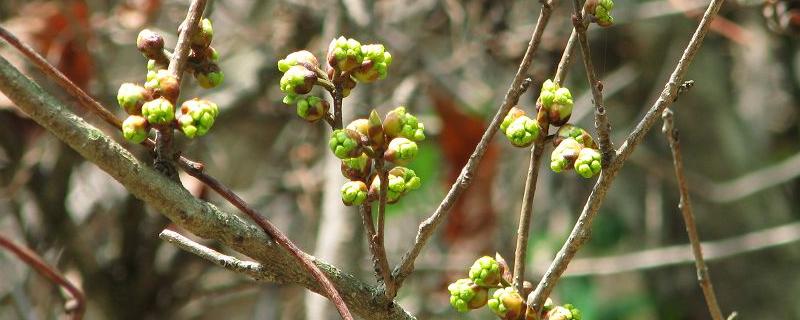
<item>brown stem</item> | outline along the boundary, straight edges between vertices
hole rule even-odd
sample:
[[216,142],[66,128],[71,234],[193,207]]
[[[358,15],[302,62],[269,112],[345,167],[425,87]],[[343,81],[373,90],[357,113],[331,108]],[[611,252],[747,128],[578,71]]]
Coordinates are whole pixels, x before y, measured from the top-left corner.
[[64,288],[71,295],[75,302],[74,305],[67,308],[67,312],[72,314],[71,319],[76,320],[82,319],[85,311],[85,299],[82,292],[65,278],[56,270],[50,266],[37,254],[28,248],[16,244],[4,236],[0,234],[0,245],[10,251],[25,263],[31,267],[48,280]]
[[400,263],[393,271],[392,275],[399,289],[405,279],[413,270],[416,259],[438,226],[444,219],[464,190],[471,184],[473,175],[486,151],[491,140],[498,129],[504,117],[513,106],[517,104],[519,98],[527,89],[531,81],[526,75],[536,51],[540,43],[543,32],[549,20],[552,9],[552,0],[543,0],[540,14],[524,56],[503,101],[470,157],[445,197],[432,215],[423,221],[419,226],[415,241],[411,248],[404,255]]
[[722,320],[723,316],[716,298],[710,276],[704,259],[693,211],[689,195],[688,184],[684,173],[684,169],[678,131],[674,126],[672,111],[668,108],[663,111],[662,116],[664,123],[663,131],[669,143],[672,154],[675,172],[678,183],[680,198],[679,206],[684,222],[695,260],[695,264],[697,271],[698,281],[704,295],[708,309],[713,320]]
[[607,167],[611,162],[615,153],[613,145],[610,138],[610,123],[608,119],[603,101],[602,89],[603,85],[597,78],[591,58],[591,54],[587,36],[588,20],[584,19],[581,7],[580,0],[573,0],[575,8],[573,21],[574,29],[578,36],[578,42],[580,43],[583,61],[586,72],[588,82],[591,89],[595,111],[595,125],[598,137],[598,142],[602,158],[601,162],[603,167]]
[[533,210],[533,205],[539,169],[544,151],[546,135],[549,129],[549,123],[545,112],[541,112],[536,116],[541,126],[541,133],[534,143],[530,153],[530,158],[519,221],[516,239],[515,255],[513,275],[513,284],[521,294],[523,291],[527,246],[528,242]]
[[563,86],[565,79],[567,70],[571,62],[571,56],[577,40],[577,31],[573,28],[568,41],[563,52],[554,77],[553,81],[559,85],[559,86]]
[[599,209],[612,182],[637,145],[643,140],[645,135],[652,127],[658,119],[662,111],[670,105],[678,93],[680,85],[691,63],[699,50],[708,31],[711,23],[725,0],[711,0],[711,1],[690,41],[658,99],[651,107],[648,112],[629,135],[608,167],[603,169],[600,176],[586,202],[581,214],[570,235],[540,281],[535,290],[528,298],[528,305],[536,310],[540,310],[545,300],[550,294],[566,268],[577,252],[588,239],[591,232],[591,224]]
[[385,287],[384,291],[387,298],[393,299],[396,294],[396,286],[391,276],[391,271],[386,254],[384,243],[384,230],[385,212],[387,200],[388,186],[388,171],[385,166],[385,162],[380,156],[376,160],[376,169],[378,173],[380,181],[379,204],[378,219],[376,236],[374,240],[379,251],[377,258],[380,272]]

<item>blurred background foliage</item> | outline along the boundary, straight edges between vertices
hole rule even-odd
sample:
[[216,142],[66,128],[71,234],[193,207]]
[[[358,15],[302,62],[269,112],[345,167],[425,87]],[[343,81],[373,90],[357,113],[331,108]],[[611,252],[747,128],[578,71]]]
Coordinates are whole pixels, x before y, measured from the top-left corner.
[[[322,124],[308,125],[281,102],[276,61],[293,51],[305,48],[322,57],[330,39],[341,34],[368,43],[383,43],[395,58],[387,80],[357,87],[345,103],[346,120],[403,105],[418,115],[430,130],[412,167],[423,178],[424,187],[389,208],[386,245],[392,265],[412,243],[418,223],[431,213],[459,172],[501,100],[523,54],[540,6],[537,1],[498,0],[268,1],[210,1],[206,14],[215,22],[215,47],[221,54],[226,83],[211,92],[184,84],[184,98],[200,95],[218,102],[222,113],[212,133],[202,139],[178,141],[184,153],[207,164],[207,171],[232,187],[287,232],[300,247],[374,284],[368,253],[356,211],[340,204],[338,163],[325,148],[328,131]],[[768,29],[761,2],[753,0],[728,0],[687,77],[697,84],[674,105],[701,238],[721,245],[708,251],[710,272],[724,312],[737,311],[742,319],[800,319],[798,263],[800,259],[800,179],[800,58],[798,37]],[[293,286],[262,285],[220,269],[163,242],[156,236],[169,222],[127,193],[120,185],[37,126],[0,95],[0,231],[40,253],[86,291],[89,301],[88,319],[335,319],[332,307],[320,297]],[[686,246],[675,254],[658,249],[688,242],[677,207],[678,195],[665,137],[654,129],[618,177],[595,223],[592,239],[555,291],[557,301],[574,303],[588,319],[708,319],[693,265]],[[121,82],[144,82],[145,60],[135,49],[135,35],[146,26],[162,33],[171,47],[189,2],[184,0],[54,1],[5,0],[0,3],[0,23],[32,45],[73,80],[121,116],[114,97]],[[446,284],[465,275],[467,267],[479,256],[496,252],[511,259],[529,153],[496,138],[473,183],[424,252],[397,301],[421,319],[492,319],[487,309],[460,316],[448,306]],[[604,82],[606,101],[613,126],[613,139],[618,145],[658,95],[694,29],[705,2],[693,0],[618,0],[615,7],[616,26],[606,29],[592,28],[589,34],[595,65]],[[535,203],[527,279],[535,283],[568,234],[593,183],[571,174],[556,175],[543,167]],[[0,258],[0,319],[53,319],[63,314],[61,293],[5,252]],[[552,76],[571,29],[571,3],[559,0],[530,73],[535,83],[519,104],[531,113],[541,81]],[[572,123],[592,127],[590,96],[582,64],[574,61],[566,83],[577,99]],[[72,101],[3,42],[0,53],[65,100]],[[198,196],[235,211],[195,180],[182,176],[185,187]],[[73,103],[75,111],[124,144],[119,134]],[[139,145],[126,145],[142,159],[151,158]]]

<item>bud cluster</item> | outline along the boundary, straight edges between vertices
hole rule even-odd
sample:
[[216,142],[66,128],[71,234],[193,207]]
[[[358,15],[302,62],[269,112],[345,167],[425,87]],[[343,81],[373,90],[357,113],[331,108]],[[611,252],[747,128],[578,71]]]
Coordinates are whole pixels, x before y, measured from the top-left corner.
[[584,8],[587,13],[593,15],[593,22],[596,22],[599,26],[604,27],[608,27],[614,24],[614,20],[611,16],[611,12],[614,5],[613,0],[590,0],[585,3]]
[[[397,165],[386,172],[387,189],[386,202],[391,204],[396,202],[404,195],[411,191],[418,189],[421,185],[421,181],[414,171],[403,166],[412,161],[418,153],[418,146],[416,142],[424,139],[424,125],[418,121],[416,117],[401,106],[389,112],[383,122],[375,109],[371,112],[369,117],[354,120],[343,129],[334,130],[329,141],[329,147],[335,156],[342,159],[341,171],[344,176],[351,180],[345,186],[350,186],[348,190],[356,190],[350,183],[358,181],[368,185],[368,196],[366,200],[373,201],[378,200],[381,187],[381,180],[379,174],[372,164],[377,160],[391,162]],[[352,201],[353,195],[346,196],[343,186],[342,199],[346,205],[362,204],[363,201]]]
[[601,172],[601,156],[594,141],[586,130],[572,125],[567,124],[559,129],[553,141],[555,148],[551,155],[550,167],[553,171],[558,173],[575,168],[576,173],[585,178],[590,178],[595,176]]
[[[162,36],[151,30],[144,28],[137,37],[137,49],[148,59],[146,80],[144,84],[123,83],[118,90],[117,99],[120,106],[129,116],[123,121],[122,128],[124,138],[134,143],[140,143],[147,139],[151,127],[172,128],[180,129],[187,137],[192,138],[205,135],[213,125],[219,113],[218,106],[213,102],[196,98],[184,102],[176,112],[176,106],[180,91],[180,86],[177,77],[167,70],[169,61]],[[210,20],[202,19],[195,34],[191,39],[192,51],[189,56],[189,63],[200,85],[205,88],[215,87],[222,82],[222,74],[215,62],[219,59],[218,54],[210,45],[213,34]]]
[[550,124],[556,126],[562,126],[568,121],[571,115],[573,107],[573,100],[570,91],[566,88],[561,87],[553,81],[549,79],[543,83],[537,104],[537,106],[542,113],[543,111]]
[[489,289],[496,289],[508,284],[508,279],[504,279],[504,274],[507,267],[501,258],[496,259],[488,256],[483,256],[475,261],[468,271],[468,278],[460,279],[448,286],[448,290],[450,294],[450,302],[452,307],[459,312],[465,312],[483,307],[492,301]]

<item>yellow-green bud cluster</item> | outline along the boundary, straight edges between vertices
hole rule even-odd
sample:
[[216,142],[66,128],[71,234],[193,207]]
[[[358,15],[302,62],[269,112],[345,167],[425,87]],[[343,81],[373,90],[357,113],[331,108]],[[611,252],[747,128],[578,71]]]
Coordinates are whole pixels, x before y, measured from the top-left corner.
[[368,189],[366,185],[363,181],[347,181],[342,187],[340,191],[341,195],[341,199],[346,206],[361,205],[367,199],[368,193]]
[[418,152],[418,145],[413,141],[402,137],[398,137],[391,140],[384,154],[384,159],[402,165],[411,162],[416,156]]
[[333,131],[332,135],[328,143],[329,147],[336,157],[343,159],[353,158],[361,155],[362,151],[362,143],[360,134],[350,129],[338,129]]
[[496,259],[488,256],[483,256],[475,261],[469,271],[469,277],[472,281],[481,286],[491,287],[496,286],[501,282],[504,268]]
[[315,96],[310,96],[306,98],[298,98],[296,101],[296,112],[299,117],[305,120],[313,123],[323,118],[327,113],[329,109],[329,105],[327,101]]
[[406,111],[406,107],[400,106],[387,113],[387,114],[383,122],[384,131],[388,137],[392,138],[401,137],[416,141],[421,141],[425,139],[424,130],[424,124],[418,121],[417,117]]
[[450,305],[456,310],[463,313],[473,309],[477,309],[486,305],[488,298],[488,289],[475,284],[471,279],[460,279],[455,282],[448,285],[448,290],[450,294]]
[[505,287],[497,290],[493,293],[492,297],[488,300],[487,304],[490,310],[501,319],[508,320],[515,320],[524,315],[527,310],[527,306],[518,291],[512,287]]
[[567,124],[559,129],[554,140],[556,146],[551,155],[551,160],[550,167],[555,172],[560,172],[574,168],[577,174],[585,178],[590,178],[595,176],[600,173],[602,167],[601,162],[601,156],[594,141],[587,131],[581,128]]
[[392,61],[392,57],[390,53],[386,51],[384,46],[380,44],[361,45],[361,55],[363,58],[361,65],[353,70],[352,75],[358,82],[368,83],[380,79],[385,79],[388,72],[388,67]]
[[[387,174],[388,181],[387,194],[387,203],[395,203],[404,195],[411,191],[418,189],[421,185],[421,180],[413,170],[403,167],[393,167]],[[380,179],[376,174],[373,178],[370,187],[369,194],[371,199],[378,199],[381,183]]]
[[570,91],[566,88],[561,87],[556,83],[549,79],[543,83],[538,103],[540,108],[540,112],[545,111],[550,124],[556,126],[560,126],[566,123],[570,118],[573,107],[573,100]]
[[193,99],[183,103],[180,109],[180,114],[178,118],[178,122],[181,130],[187,137],[192,138],[199,136],[203,136],[210,130],[219,114],[218,106],[214,103],[207,100]]

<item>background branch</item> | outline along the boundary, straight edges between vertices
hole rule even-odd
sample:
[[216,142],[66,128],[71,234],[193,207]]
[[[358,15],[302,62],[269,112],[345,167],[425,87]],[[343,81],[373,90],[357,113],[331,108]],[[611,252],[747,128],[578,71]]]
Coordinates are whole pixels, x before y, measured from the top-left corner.
[[711,317],[715,320],[722,320],[723,316],[718,303],[707,267],[705,263],[690,198],[689,193],[688,184],[684,175],[683,162],[678,131],[674,128],[673,113],[668,107],[663,112],[662,117],[664,122],[663,131],[668,141],[672,154],[675,172],[680,194],[680,200],[679,205],[695,260],[699,285],[701,286]]

